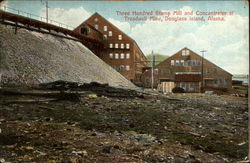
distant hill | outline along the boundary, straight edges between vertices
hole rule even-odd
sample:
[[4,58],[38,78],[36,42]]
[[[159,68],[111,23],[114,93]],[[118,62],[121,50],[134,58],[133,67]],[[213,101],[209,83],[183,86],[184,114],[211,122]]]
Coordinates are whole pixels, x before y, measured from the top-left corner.
[[[155,65],[156,65],[168,58],[170,56],[159,54],[154,54],[155,58],[155,62],[156,60]],[[152,60],[152,56],[153,55],[149,54],[145,56],[147,57],[145,58],[147,58],[149,62],[148,61],[148,66],[151,66],[151,62],[150,61]]]

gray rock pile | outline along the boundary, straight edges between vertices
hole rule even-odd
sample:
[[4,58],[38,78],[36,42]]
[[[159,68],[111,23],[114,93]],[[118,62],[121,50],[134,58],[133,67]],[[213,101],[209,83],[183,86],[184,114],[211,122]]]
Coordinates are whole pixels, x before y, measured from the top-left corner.
[[87,83],[93,82],[104,83],[108,83],[110,86],[130,88],[135,88],[134,85],[111,67],[105,63],[83,45],[79,42],[36,32],[23,29],[18,29],[17,34],[14,33],[13,27],[0,25],[0,86],[11,85],[11,86],[28,85],[33,85],[61,80],[74,82]]

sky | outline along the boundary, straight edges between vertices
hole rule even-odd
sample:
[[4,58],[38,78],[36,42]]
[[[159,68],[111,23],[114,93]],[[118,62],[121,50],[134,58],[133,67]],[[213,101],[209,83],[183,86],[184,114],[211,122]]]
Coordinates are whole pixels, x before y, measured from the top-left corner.
[[[49,7],[49,19],[66,24],[74,28],[81,24],[86,19],[96,12],[100,14],[136,41],[146,56],[152,52],[170,56],[174,54],[183,48],[186,47],[201,55],[200,51],[204,49],[208,52],[204,53],[204,57],[232,74],[249,74],[249,4],[243,1],[236,0],[226,1],[169,1],[71,1],[48,1]],[[117,14],[117,11],[126,12],[130,12],[130,17],[137,17],[131,14],[133,11],[140,12],[146,11],[155,13],[156,11],[169,12],[171,13],[170,17],[185,17],[189,18],[191,16],[177,15],[173,15],[174,11],[191,12],[197,17],[196,12],[231,12],[232,15],[222,16],[225,21],[207,21],[208,16],[204,16],[205,21],[163,21],[135,21],[131,21],[125,20],[124,16]],[[45,0],[7,0],[2,3],[1,7],[6,6],[10,8],[21,10],[42,17],[46,17]],[[16,11],[9,9],[9,12],[16,12]]]

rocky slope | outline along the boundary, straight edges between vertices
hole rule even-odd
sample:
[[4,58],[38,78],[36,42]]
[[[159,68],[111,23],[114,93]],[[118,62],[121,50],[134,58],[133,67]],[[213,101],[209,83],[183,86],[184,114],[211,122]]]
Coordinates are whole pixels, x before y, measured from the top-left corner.
[[111,86],[120,86],[128,88],[134,88],[133,84],[105,63],[79,42],[74,41],[62,38],[23,29],[18,29],[17,34],[15,34],[13,28],[8,26],[0,25],[0,85],[29,85],[55,81],[56,80],[61,80],[79,82],[88,83],[93,81],[101,83],[107,83]]

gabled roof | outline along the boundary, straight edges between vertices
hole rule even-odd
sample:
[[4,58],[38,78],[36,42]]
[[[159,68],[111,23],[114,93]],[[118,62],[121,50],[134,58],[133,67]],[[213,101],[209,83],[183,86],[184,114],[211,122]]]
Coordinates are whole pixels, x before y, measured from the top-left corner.
[[[202,57],[200,55],[193,51],[185,47],[186,48],[183,48],[174,54],[163,61],[156,65],[156,67],[157,67],[162,64],[164,64],[165,61],[170,60],[171,60],[172,57],[179,53],[183,50],[189,50],[190,51],[195,55],[202,59]],[[209,63],[210,64],[211,64],[216,67],[222,70],[223,71],[224,71],[230,75],[232,76],[232,74],[218,66],[205,58],[203,58],[204,60],[205,61]]]
[[82,23],[80,25],[75,28],[75,29],[86,23],[88,20],[96,16],[100,17],[105,20],[108,24],[117,30],[121,33],[126,36],[132,41],[134,42],[140,51],[143,55],[143,57],[147,60],[146,56],[144,54],[134,39],[133,39],[125,33],[122,31],[117,27],[110,22],[105,18],[98,13],[96,12],[92,15]]

